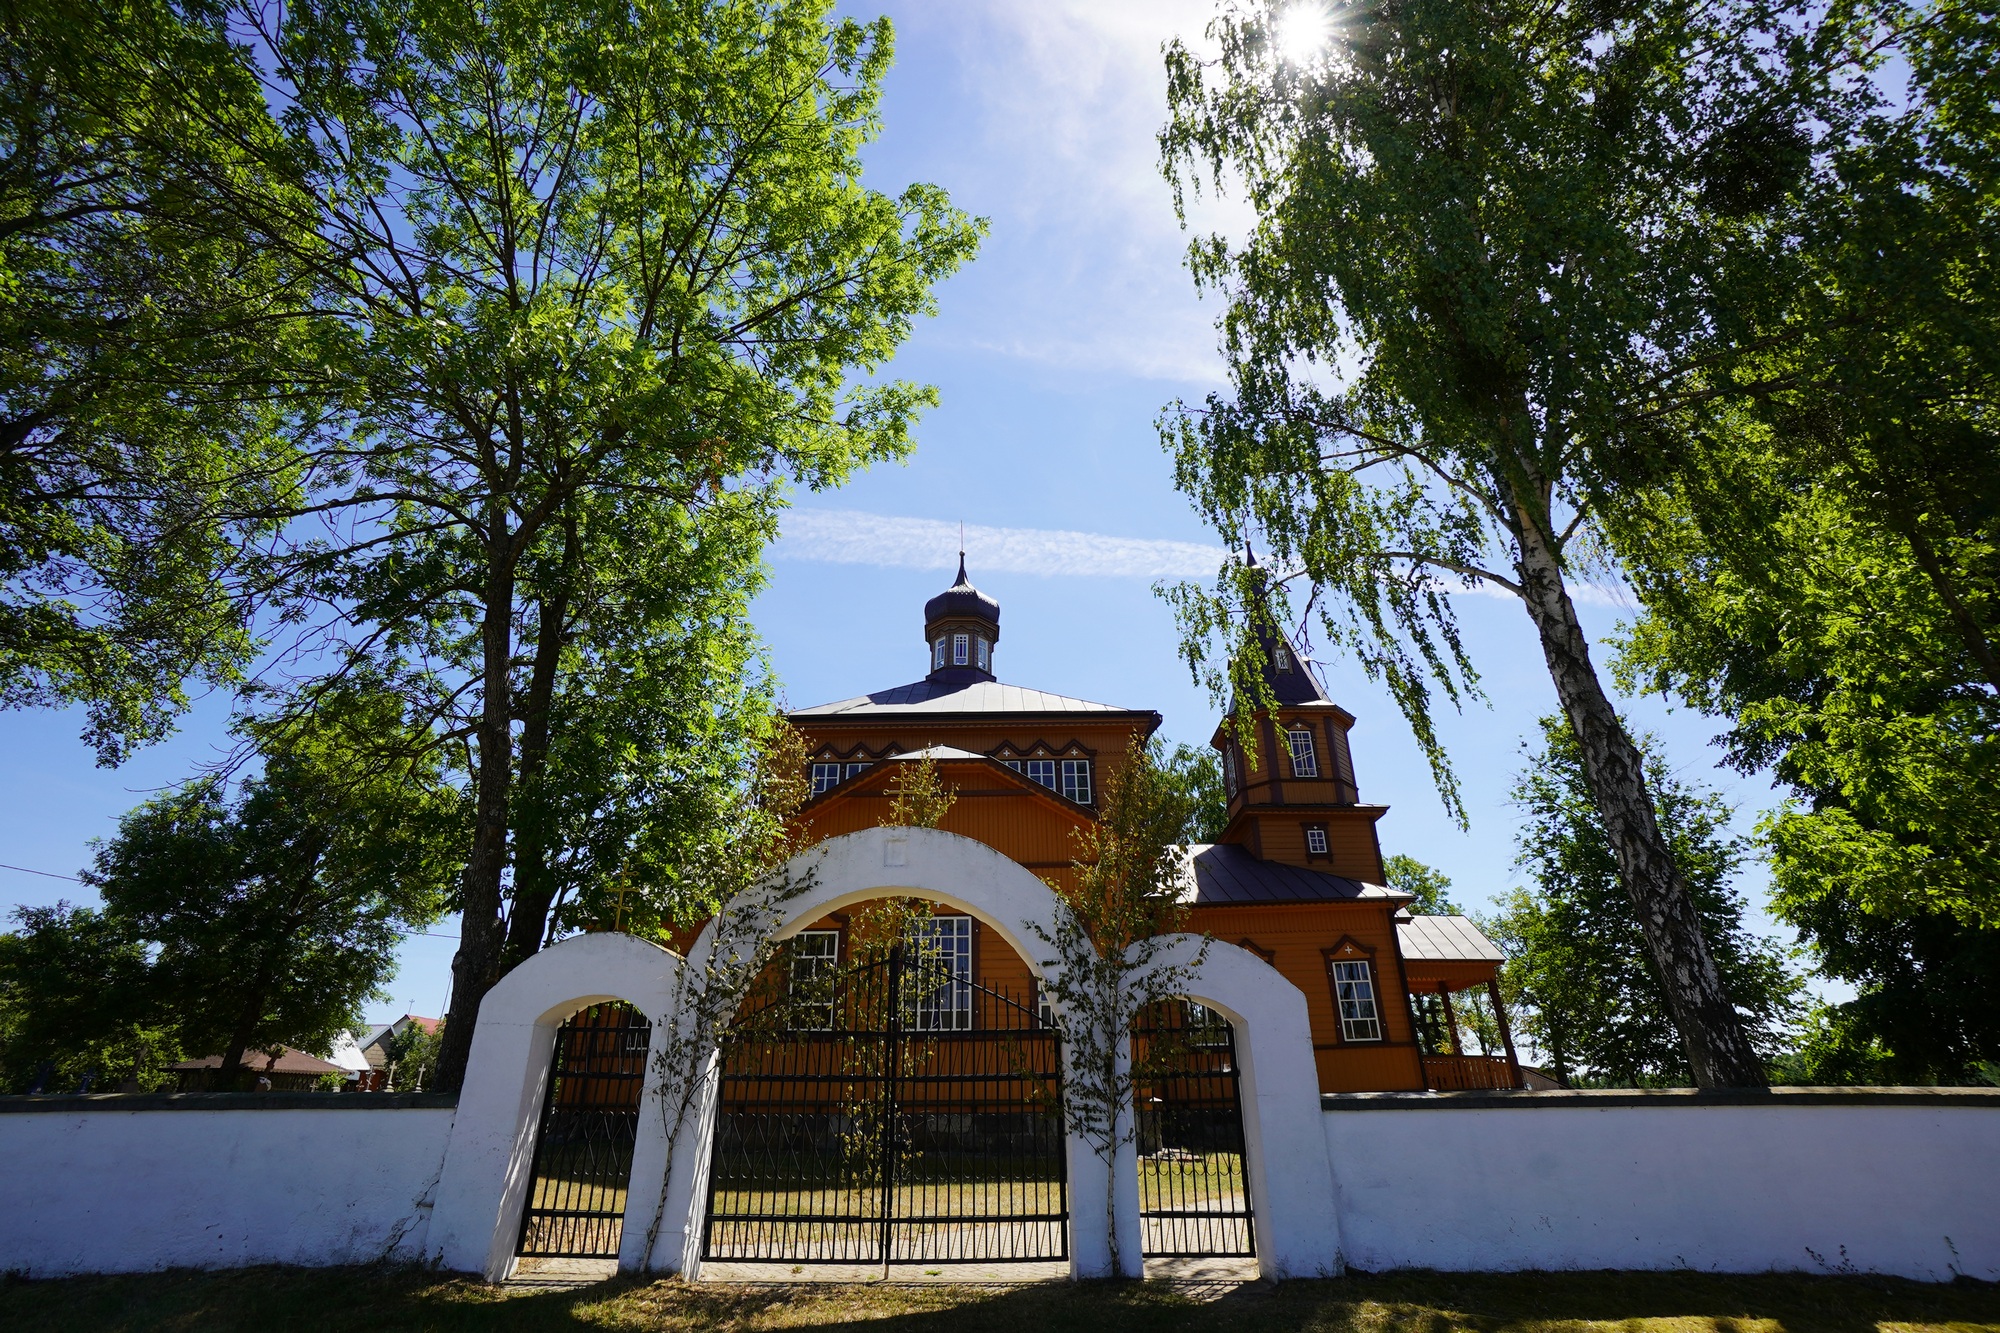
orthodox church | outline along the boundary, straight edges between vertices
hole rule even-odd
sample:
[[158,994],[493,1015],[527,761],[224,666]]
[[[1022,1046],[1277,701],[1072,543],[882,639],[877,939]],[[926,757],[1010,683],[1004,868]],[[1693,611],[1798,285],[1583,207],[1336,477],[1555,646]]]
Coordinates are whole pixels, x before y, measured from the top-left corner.
[[[1501,952],[1463,917],[1412,915],[1410,895],[1387,888],[1376,824],[1388,807],[1362,802],[1348,737],[1356,718],[1331,700],[1291,643],[1274,639],[1265,668],[1275,708],[1255,710],[1246,720],[1257,742],[1246,751],[1221,727],[1210,742],[1219,751],[1227,798],[1227,825],[1215,843],[1188,847],[1184,892],[1190,930],[1255,952],[1306,995],[1322,1092],[1521,1087],[1522,1083],[1496,981]],[[986,844],[1059,889],[1072,884],[1075,832],[1094,821],[1106,772],[1162,725],[1159,712],[1082,700],[1001,681],[997,674],[1002,608],[968,581],[962,554],[956,583],[925,604],[923,636],[929,671],[919,681],[792,713],[789,720],[810,740],[813,797],[798,816],[818,838],[850,833],[885,823],[899,765],[927,756],[956,798],[939,827]],[[956,976],[1018,994],[1033,992],[1027,963],[970,917],[940,911],[932,926],[935,943]],[[1450,997],[1476,987],[1487,991],[1499,1021],[1505,1056],[1460,1055]],[[794,948],[832,964],[847,958],[848,917],[831,915],[802,934]],[[1412,996],[1439,994],[1451,1050],[1424,1049]]]

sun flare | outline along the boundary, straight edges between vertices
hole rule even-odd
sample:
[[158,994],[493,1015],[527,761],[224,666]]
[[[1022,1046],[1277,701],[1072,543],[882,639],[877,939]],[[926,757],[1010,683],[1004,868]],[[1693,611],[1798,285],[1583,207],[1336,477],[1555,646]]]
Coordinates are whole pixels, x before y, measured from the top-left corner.
[[1289,8],[1278,21],[1276,32],[1277,49],[1282,58],[1290,63],[1305,64],[1317,59],[1325,48],[1332,33],[1332,18],[1326,7],[1311,0],[1304,0]]

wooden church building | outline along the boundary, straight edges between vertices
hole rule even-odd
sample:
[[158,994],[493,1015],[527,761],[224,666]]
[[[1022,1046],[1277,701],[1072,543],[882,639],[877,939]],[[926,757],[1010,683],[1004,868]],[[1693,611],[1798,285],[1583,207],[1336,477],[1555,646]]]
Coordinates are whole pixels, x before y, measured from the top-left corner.
[[[1320,1086],[1323,1092],[1519,1087],[1522,1081],[1495,981],[1502,955],[1467,919],[1411,915],[1410,896],[1387,888],[1376,824],[1388,807],[1362,802],[1348,738],[1355,718],[1331,700],[1289,642],[1277,640],[1265,665],[1275,707],[1250,716],[1257,744],[1245,751],[1220,727],[1215,734],[1227,795],[1227,825],[1215,843],[1188,848],[1184,895],[1191,930],[1256,952],[1307,996]],[[939,827],[984,843],[1060,888],[1071,881],[1075,831],[1094,821],[1106,771],[1162,724],[1159,712],[1081,700],[1001,681],[995,672],[1002,620],[998,603],[968,582],[962,555],[957,581],[924,607],[927,674],[913,683],[794,712],[789,719],[811,741],[813,797],[800,815],[817,837],[835,836],[883,824],[899,765],[928,754],[956,799]],[[1483,1057],[1421,1048],[1413,995],[1439,995],[1451,1029],[1451,995],[1478,987],[1489,993],[1507,1054]],[[1033,989],[1026,963],[999,939],[987,940],[975,919],[940,911],[931,928],[949,966],[969,979],[1022,994]],[[832,962],[847,957],[847,917],[829,916],[804,933],[794,947]]]

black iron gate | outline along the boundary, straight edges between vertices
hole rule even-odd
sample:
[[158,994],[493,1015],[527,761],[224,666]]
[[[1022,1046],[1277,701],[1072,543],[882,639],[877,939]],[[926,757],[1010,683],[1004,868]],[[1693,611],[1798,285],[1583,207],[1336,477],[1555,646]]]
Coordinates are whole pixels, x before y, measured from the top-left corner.
[[558,1033],[548,1094],[538,1129],[529,1199],[524,1212],[518,1254],[548,1257],[616,1257],[619,1248],[650,1036],[650,1025],[641,1013],[620,1002],[588,1007],[563,1024]]
[[724,1044],[704,1246],[706,1259],[858,1264],[1059,1260],[1067,1257],[1067,1206],[1059,1037],[1031,1004],[976,982],[914,943],[867,964],[815,969],[793,962],[774,970],[779,984],[748,1002]]
[[1150,1007],[1133,1026],[1133,1042],[1143,1253],[1148,1256],[1253,1256],[1254,1230],[1232,1028],[1222,1015],[1187,1001],[1170,1001]]

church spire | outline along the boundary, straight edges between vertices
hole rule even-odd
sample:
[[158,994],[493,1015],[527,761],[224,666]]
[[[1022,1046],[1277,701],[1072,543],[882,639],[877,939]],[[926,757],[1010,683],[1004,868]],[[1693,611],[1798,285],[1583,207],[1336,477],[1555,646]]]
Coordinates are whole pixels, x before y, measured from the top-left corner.
[[974,588],[966,572],[965,553],[961,548],[956,581],[946,591],[930,599],[925,606],[925,637],[930,656],[930,680],[968,683],[994,680],[993,657],[999,634],[1000,607],[996,600]]

